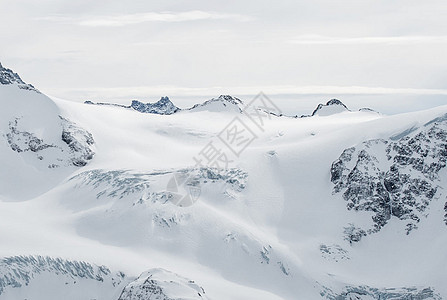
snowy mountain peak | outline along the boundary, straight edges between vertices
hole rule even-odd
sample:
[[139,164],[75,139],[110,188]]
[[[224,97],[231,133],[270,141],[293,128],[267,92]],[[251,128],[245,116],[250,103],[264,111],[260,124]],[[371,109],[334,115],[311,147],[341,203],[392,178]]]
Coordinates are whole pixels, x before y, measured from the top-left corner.
[[213,98],[208,100],[201,104],[197,104],[188,109],[191,111],[202,111],[223,112],[238,112],[238,113],[242,112],[241,106],[243,105],[243,101],[238,98],[234,97],[230,95],[221,95],[217,98]]
[[238,105],[242,105],[244,103],[238,98],[234,97],[230,95],[221,95],[216,99],[210,99],[212,100],[219,101],[223,101],[228,102],[232,104]]
[[343,104],[340,100],[336,99],[330,99],[325,105],[321,104],[320,103],[314,111],[313,110],[312,116],[318,115],[321,116],[326,116],[330,115],[347,111],[349,111],[345,104]]
[[32,90],[38,92],[38,90],[34,88],[31,84],[27,84],[22,80],[18,74],[14,72],[10,69],[3,67],[1,63],[0,64],[0,84],[5,85],[13,84],[17,84],[19,88],[27,90]]
[[180,110],[180,109],[173,104],[167,96],[165,96],[155,103],[144,103],[137,100],[132,100],[131,107],[132,108],[140,112],[145,113],[151,113],[165,115],[169,115],[174,113]]

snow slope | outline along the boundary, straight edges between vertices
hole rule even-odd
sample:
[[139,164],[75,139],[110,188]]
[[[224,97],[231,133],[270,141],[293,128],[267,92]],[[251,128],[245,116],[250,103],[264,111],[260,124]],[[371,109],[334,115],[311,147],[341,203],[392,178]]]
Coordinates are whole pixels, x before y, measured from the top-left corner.
[[[244,105],[241,100],[231,97],[196,106],[192,111],[167,115],[147,114],[113,105],[89,105],[49,98],[33,90],[23,90],[14,83],[0,86],[0,160],[2,167],[0,174],[0,256],[5,257],[0,264],[0,299],[56,299],[60,293],[69,293],[75,299],[130,299],[441,299],[447,297],[444,250],[447,245],[444,188],[447,182],[445,163],[447,106],[419,112],[388,116],[366,110],[351,112],[342,104],[334,101],[320,107],[309,118],[292,118],[260,112],[263,122],[261,128],[253,123],[255,119],[241,113]],[[21,269],[32,270],[39,261],[43,262],[35,276],[27,275],[29,285],[2,284],[6,275],[17,269],[17,260]],[[250,136],[250,144],[241,150],[229,149],[231,130],[237,124]],[[78,280],[79,273],[55,267],[62,262],[68,267],[85,261],[92,275]],[[211,145],[218,150],[220,162],[207,163],[203,154],[210,153]],[[94,274],[106,269],[103,281],[96,280]],[[68,280],[79,281],[79,285],[64,283]],[[181,181],[183,190],[174,185]]]

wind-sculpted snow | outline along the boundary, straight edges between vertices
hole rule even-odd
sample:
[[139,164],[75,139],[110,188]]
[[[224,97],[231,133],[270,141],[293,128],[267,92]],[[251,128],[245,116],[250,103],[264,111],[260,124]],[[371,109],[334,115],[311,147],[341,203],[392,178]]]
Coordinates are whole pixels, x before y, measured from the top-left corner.
[[443,120],[428,123],[417,132],[413,129],[406,131],[406,134],[396,141],[388,140],[373,140],[365,142],[359,146],[346,149],[332,165],[331,172],[331,180],[335,185],[333,189],[334,194],[341,193],[347,204],[348,210],[372,212],[373,228],[356,229],[352,234],[351,242],[359,241],[362,236],[380,231],[388,222],[393,217],[401,220],[406,223],[406,231],[408,235],[416,227],[422,218],[428,216],[428,208],[432,200],[439,197],[438,191],[441,185],[439,173],[446,165],[447,155],[447,123]]
[[[0,260],[0,299],[3,294],[11,295],[14,291],[14,289],[23,288],[31,285],[40,278],[49,278],[46,276],[52,276],[58,279],[53,279],[54,291],[45,291],[50,295],[59,288],[65,289],[67,293],[68,290],[79,289],[79,294],[82,294],[82,282],[89,281],[93,281],[98,283],[98,292],[100,292],[99,285],[103,286],[107,289],[115,289],[118,291],[122,289],[122,285],[128,281],[125,274],[121,272],[114,274],[107,267],[94,265],[83,261],[73,261],[45,256],[14,256],[4,258]],[[28,299],[34,299],[31,294]],[[44,295],[36,295],[39,297],[44,297]],[[95,291],[89,291],[90,294]]]
[[356,287],[352,286],[347,286],[339,294],[327,288],[321,292],[321,296],[326,299],[333,300],[364,300],[383,299],[406,300],[422,300],[426,299],[435,300],[439,300],[443,299],[430,287],[422,288],[418,287],[402,288],[388,288],[380,289],[367,286],[360,286]]
[[139,278],[127,285],[122,292],[118,300],[161,300],[202,299],[208,299],[205,294],[205,290],[193,281],[171,272],[161,269],[153,269],[140,274]]

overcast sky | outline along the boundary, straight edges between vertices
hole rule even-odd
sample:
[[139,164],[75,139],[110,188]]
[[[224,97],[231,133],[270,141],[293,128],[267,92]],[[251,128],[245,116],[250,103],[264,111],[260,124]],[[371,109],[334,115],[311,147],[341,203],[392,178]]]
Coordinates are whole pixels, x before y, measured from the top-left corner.
[[44,92],[58,97],[77,100],[155,98],[162,95],[179,96],[212,96],[226,93],[238,95],[252,95],[261,90],[268,94],[325,94],[329,96],[344,94],[387,94],[438,95],[438,101],[447,94],[447,5],[445,1],[382,0],[328,1],[266,1],[221,1],[199,0],[178,1],[66,0],[0,0],[0,18],[3,28],[0,32],[0,62],[21,74],[25,81],[31,82]]

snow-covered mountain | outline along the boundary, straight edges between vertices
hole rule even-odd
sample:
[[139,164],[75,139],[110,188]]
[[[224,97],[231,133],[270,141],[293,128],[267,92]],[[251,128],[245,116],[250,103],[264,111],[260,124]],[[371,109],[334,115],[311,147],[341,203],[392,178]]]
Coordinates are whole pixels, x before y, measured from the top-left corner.
[[201,104],[197,104],[187,110],[195,112],[201,111],[220,112],[242,112],[243,106],[243,101],[238,98],[228,95],[221,95],[217,98],[213,98],[208,100]]
[[265,111],[266,104],[248,114],[241,100],[230,96],[222,96],[180,111],[166,96],[154,104],[133,101],[131,106],[87,102],[91,105],[50,98],[30,88],[13,71],[3,68],[0,89],[0,219],[0,299],[121,299],[442,299],[447,297],[445,248],[447,244],[447,206],[444,191],[447,181],[447,106],[424,111],[388,116],[367,110],[352,111],[336,98],[319,106],[308,118],[295,118]]

